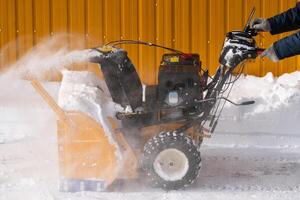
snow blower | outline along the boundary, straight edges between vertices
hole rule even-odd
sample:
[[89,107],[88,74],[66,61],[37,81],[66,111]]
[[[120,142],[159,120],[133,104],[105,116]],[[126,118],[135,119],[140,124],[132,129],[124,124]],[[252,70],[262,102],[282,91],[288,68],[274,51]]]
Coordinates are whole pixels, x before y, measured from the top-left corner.
[[[98,52],[98,56],[94,56],[90,61],[99,64],[103,73],[105,82],[113,102],[124,108],[108,120],[111,128],[95,119],[92,113],[84,112],[73,107],[73,111],[67,111],[58,106],[37,81],[31,82],[35,88],[48,103],[58,116],[58,138],[61,191],[101,191],[106,189],[115,181],[119,179],[133,179],[144,175],[150,185],[168,190],[176,190],[186,187],[195,181],[199,173],[201,166],[200,147],[204,138],[211,136],[217,125],[221,113],[226,102],[236,105],[251,105],[254,101],[243,102],[238,104],[229,100],[228,96],[234,84],[241,74],[243,69],[243,62],[250,59],[254,59],[264,50],[257,47],[255,39],[257,32],[249,27],[250,21],[254,13],[254,8],[243,31],[235,31],[227,33],[219,61],[220,65],[212,78],[207,71],[202,68],[199,55],[181,52],[177,50],[146,42],[129,40],[113,41],[101,47],[93,48],[92,51]],[[143,86],[134,66],[128,57],[126,50],[116,47],[122,44],[129,44],[144,45],[168,50],[173,53],[164,54],[159,67],[158,84]],[[95,90],[103,90],[99,87],[94,85]],[[132,143],[133,140],[139,141],[139,145]],[[84,104],[84,100],[79,102]]]

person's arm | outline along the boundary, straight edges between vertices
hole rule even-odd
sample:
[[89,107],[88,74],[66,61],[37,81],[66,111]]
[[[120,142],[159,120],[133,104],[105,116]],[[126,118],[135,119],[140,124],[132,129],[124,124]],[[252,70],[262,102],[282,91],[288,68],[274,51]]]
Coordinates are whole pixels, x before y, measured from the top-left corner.
[[267,19],[268,23],[269,22],[271,30],[270,32],[272,35],[295,30],[299,28],[300,28],[300,3],[298,3],[297,2],[296,7],[290,9],[284,12],[273,17]]
[[284,38],[279,40],[273,44],[273,47],[276,54],[279,60],[297,55],[299,55],[300,53],[300,31],[296,33]]

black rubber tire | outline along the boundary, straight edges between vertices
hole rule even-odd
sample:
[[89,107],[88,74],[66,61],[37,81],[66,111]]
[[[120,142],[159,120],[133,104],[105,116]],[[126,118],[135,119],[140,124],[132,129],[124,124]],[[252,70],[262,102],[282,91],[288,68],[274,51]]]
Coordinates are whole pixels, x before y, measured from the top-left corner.
[[[147,178],[147,184],[149,184],[153,187],[159,187],[165,190],[178,190],[186,187],[193,183],[198,176],[201,165],[201,161],[200,152],[195,144],[191,138],[187,136],[183,133],[177,133],[175,131],[171,132],[162,132],[152,138],[148,140],[144,146],[144,150],[142,158],[142,168]],[[182,179],[173,181],[166,180],[161,177],[155,172],[153,164],[158,154],[162,151],[170,148],[178,150],[183,153],[186,157],[189,164],[188,169],[186,173]]]

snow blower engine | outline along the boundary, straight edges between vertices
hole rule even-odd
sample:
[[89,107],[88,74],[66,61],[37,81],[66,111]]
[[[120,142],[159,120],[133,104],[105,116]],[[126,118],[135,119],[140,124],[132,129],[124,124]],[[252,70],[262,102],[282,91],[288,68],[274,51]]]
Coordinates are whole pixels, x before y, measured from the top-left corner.
[[158,85],[145,86],[145,101],[143,101],[143,87],[138,75],[125,50],[106,46],[97,49],[103,56],[95,58],[92,61],[100,64],[107,85],[111,94],[113,101],[121,105],[125,108],[125,112],[121,112],[117,113],[117,118],[123,121],[125,126],[142,126],[179,121],[184,121],[198,114],[201,109],[199,103],[203,98],[203,92],[207,82],[208,76],[207,70],[201,76],[201,65],[198,54],[187,54],[181,53],[164,54],[159,68]]

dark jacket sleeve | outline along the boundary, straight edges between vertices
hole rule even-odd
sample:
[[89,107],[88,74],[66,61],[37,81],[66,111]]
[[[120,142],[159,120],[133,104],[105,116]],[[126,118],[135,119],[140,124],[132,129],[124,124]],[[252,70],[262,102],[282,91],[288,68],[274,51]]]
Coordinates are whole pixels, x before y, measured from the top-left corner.
[[271,28],[271,30],[270,32],[272,35],[290,31],[300,28],[300,3],[298,3],[297,2],[296,7],[290,9],[280,14],[275,16],[268,19],[267,19],[270,24]]
[[282,59],[297,55],[299,55],[300,53],[300,31],[296,33],[284,38],[279,40],[273,44],[274,49],[279,59]]

